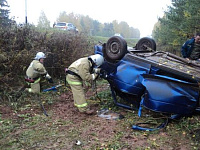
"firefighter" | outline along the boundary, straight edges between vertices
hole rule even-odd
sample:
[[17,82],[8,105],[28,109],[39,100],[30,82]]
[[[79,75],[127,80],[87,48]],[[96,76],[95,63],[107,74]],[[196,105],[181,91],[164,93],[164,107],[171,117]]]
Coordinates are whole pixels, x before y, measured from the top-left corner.
[[26,88],[25,91],[27,91],[31,93],[40,93],[40,84],[41,76],[43,76],[50,82],[48,83],[53,83],[53,81],[51,77],[47,72],[43,64],[44,60],[46,57],[44,53],[42,52],[38,52],[35,57],[33,61],[30,64],[26,72],[26,79],[25,79],[27,82],[29,86],[30,84],[30,88]]
[[78,108],[79,112],[84,113],[90,115],[94,113],[94,110],[90,109],[87,102],[85,97],[85,93],[83,87],[83,81],[90,81],[95,80],[100,72],[100,68],[99,67],[103,64],[104,60],[103,56],[99,55],[101,54],[95,54],[97,55],[92,55],[88,57],[81,58],[72,63],[65,71],[67,73],[66,78],[66,79],[70,86],[72,90],[74,101],[74,105]]

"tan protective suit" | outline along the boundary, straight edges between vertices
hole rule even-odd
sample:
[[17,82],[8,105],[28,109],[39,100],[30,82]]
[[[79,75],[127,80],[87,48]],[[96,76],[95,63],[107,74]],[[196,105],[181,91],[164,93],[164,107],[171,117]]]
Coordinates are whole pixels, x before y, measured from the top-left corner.
[[[43,64],[38,61],[40,60],[33,60],[30,64],[26,72],[27,77],[31,79],[35,80],[34,83],[27,83],[29,84],[31,88],[28,88],[28,91],[32,93],[40,93],[40,85],[41,75],[46,75],[48,74]],[[52,78],[49,75],[45,77],[50,78]]]
[[74,104],[77,108],[78,106],[79,111],[82,112],[87,111],[85,110],[89,109],[88,104],[85,97],[85,93],[83,87],[83,81],[90,81],[94,80],[97,76],[97,74],[92,74],[91,75],[90,70],[92,66],[91,60],[90,62],[88,59],[88,57],[84,57],[86,58],[81,58],[76,61],[69,66],[68,70],[72,71],[77,74],[81,77],[81,79],[77,76],[75,75],[67,74],[66,79],[70,86],[72,90],[74,100]]

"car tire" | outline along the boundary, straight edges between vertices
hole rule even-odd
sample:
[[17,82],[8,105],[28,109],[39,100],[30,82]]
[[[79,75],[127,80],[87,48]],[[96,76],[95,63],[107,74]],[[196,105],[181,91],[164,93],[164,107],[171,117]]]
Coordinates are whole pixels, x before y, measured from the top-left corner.
[[145,50],[143,51],[148,50],[156,51],[156,44],[154,40],[152,38],[144,37],[145,38],[141,38],[136,45],[136,49],[139,50]]
[[110,38],[109,38],[106,44],[104,44],[103,49],[104,58],[109,62],[114,63],[115,63],[124,57],[124,55],[128,52],[127,49],[127,43],[122,37],[118,36],[114,36]]

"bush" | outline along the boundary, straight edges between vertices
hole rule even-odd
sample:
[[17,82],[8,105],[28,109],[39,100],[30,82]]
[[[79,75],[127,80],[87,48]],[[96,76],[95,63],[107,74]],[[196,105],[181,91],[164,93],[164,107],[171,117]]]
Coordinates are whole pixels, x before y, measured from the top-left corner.
[[11,90],[12,92],[14,86],[21,85],[23,82],[23,76],[25,76],[25,72],[27,68],[37,52],[40,51],[44,52],[47,56],[44,64],[47,70],[51,76],[55,78],[59,78],[65,75],[64,68],[70,65],[74,61],[79,58],[85,56],[83,55],[88,55],[93,54],[93,43],[90,43],[87,36],[83,34],[74,34],[64,31],[60,31],[51,29],[42,31],[35,27],[31,25],[27,25],[21,26],[16,25],[9,28],[5,28],[0,30],[0,37],[1,35],[0,44],[0,63],[1,61],[0,68],[0,88],[6,90]]

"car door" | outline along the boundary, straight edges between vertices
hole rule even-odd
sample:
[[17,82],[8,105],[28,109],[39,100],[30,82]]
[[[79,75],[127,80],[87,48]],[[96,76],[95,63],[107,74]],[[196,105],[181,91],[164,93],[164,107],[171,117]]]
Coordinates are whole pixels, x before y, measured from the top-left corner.
[[68,30],[73,30],[73,24],[69,23],[68,26]]

